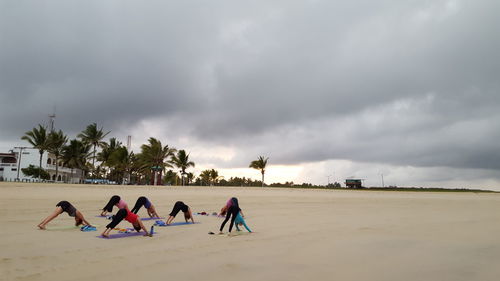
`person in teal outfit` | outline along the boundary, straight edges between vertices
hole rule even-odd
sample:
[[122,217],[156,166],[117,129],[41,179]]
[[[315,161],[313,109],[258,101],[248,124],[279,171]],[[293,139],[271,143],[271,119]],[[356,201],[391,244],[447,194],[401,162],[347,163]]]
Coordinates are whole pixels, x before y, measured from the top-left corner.
[[237,231],[241,231],[240,230],[238,226],[239,224],[240,226],[243,225],[246,229],[247,231],[251,233],[252,232],[248,226],[247,225],[240,211],[237,215],[235,220],[234,223],[237,230]]

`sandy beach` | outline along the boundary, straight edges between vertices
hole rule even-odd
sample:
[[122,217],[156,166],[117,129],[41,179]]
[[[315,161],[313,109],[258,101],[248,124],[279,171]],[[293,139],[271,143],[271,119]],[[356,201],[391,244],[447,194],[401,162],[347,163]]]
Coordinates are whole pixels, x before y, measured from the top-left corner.
[[[198,280],[209,281],[234,279],[239,280],[428,280],[445,281],[498,280],[500,256],[500,194],[472,193],[380,192],[342,190],[318,190],[250,188],[118,186],[2,183],[0,185],[0,280]],[[95,217],[110,197],[119,194],[130,205],[141,195],[149,197],[161,215],[167,216],[176,200],[184,201],[195,212],[217,212],[231,195],[238,197],[248,224],[255,233],[231,236],[208,235],[209,231],[217,232],[222,219],[210,216],[194,216],[199,224],[157,228],[154,237],[139,236],[108,240],[96,237],[107,223],[106,219]],[[50,223],[46,231],[38,230],[36,225],[55,209],[56,202],[67,200],[80,210],[91,223],[99,225],[97,232],[82,232],[77,229],[59,229],[73,224],[74,220],[64,213]],[[147,212],[142,208],[138,214],[144,218]],[[119,226],[130,227],[129,223],[123,222]],[[146,228],[155,221],[145,221]],[[182,221],[182,215],[178,215],[175,221]]]

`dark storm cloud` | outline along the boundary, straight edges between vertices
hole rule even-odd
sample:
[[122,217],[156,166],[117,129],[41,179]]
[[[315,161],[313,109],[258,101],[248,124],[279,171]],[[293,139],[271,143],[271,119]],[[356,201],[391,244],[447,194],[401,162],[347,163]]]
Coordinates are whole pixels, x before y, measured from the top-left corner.
[[497,53],[500,48],[500,20],[497,15],[500,3],[488,1],[298,1],[237,3],[233,1],[174,3],[159,1],[65,1],[45,3],[34,1],[16,1],[2,4],[0,11],[0,111],[2,140],[14,140],[46,117],[56,105],[59,126],[67,132],[76,133],[94,121],[111,130],[124,130],[144,120],[163,118],[166,131],[175,131],[207,144],[228,144],[244,152],[225,165],[246,166],[248,155],[272,155],[273,163],[290,164],[337,159],[405,165],[500,169],[499,152],[500,64]]

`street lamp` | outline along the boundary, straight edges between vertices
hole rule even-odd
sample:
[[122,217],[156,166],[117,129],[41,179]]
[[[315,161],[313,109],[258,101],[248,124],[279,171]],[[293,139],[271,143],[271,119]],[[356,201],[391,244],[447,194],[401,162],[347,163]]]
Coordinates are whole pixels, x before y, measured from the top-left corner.
[[328,179],[327,183],[327,187],[329,187],[330,183],[330,177],[333,175],[327,175],[327,179]]
[[28,147],[14,147],[16,150],[16,148],[20,150],[19,153],[18,165],[17,170],[17,175],[16,180],[19,181],[20,166],[22,154],[22,151],[27,148],[30,148]]

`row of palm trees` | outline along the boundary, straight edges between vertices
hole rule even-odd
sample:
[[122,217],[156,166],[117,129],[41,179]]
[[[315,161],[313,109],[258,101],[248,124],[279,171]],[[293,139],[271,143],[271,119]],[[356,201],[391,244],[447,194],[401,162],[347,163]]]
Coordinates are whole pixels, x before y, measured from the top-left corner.
[[[57,179],[59,163],[71,169],[71,178],[75,169],[82,170],[81,179],[87,174],[91,179],[107,178],[120,183],[124,181],[139,183],[148,183],[152,185],[162,185],[164,179],[172,184],[177,184],[177,174],[170,169],[179,168],[181,185],[194,181],[194,174],[186,171],[191,167],[195,167],[195,163],[189,159],[190,154],[183,150],[178,150],[163,144],[157,138],[149,138],[148,143],[141,146],[141,152],[136,155],[115,138],[111,138],[108,143],[103,139],[111,132],[106,132],[95,123],[87,126],[76,138],[71,140],[61,131],[48,131],[44,126],[40,125],[27,132],[21,138],[29,143],[40,152],[39,167],[42,171],[42,158],[44,153],[48,151],[55,156],[56,164],[55,178]],[[215,169],[203,171],[198,178],[203,182],[212,185],[216,184],[221,178]],[[264,181],[264,176],[268,158],[261,156],[256,160],[251,162],[249,167],[260,170],[262,175],[262,186]],[[99,162],[97,166],[95,161]]]

